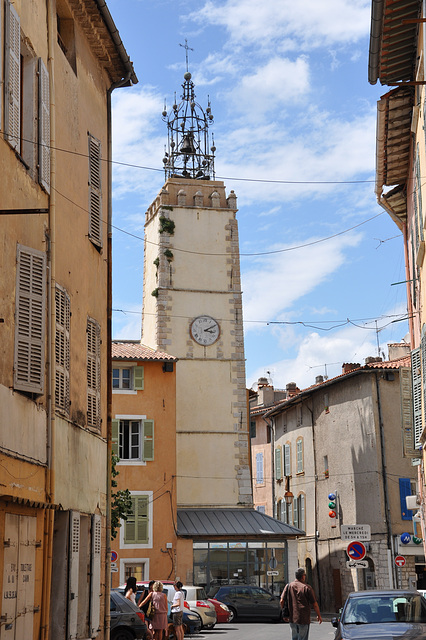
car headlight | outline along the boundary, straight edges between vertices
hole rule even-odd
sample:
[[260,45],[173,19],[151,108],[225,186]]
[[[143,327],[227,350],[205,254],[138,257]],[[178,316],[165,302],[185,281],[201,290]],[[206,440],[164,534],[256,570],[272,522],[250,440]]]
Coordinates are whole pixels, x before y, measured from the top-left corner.
[[228,605],[222,604],[219,606],[226,611],[228,612],[229,610],[230,609],[226,606]]
[[187,614],[187,618],[191,620],[198,620],[198,616],[191,614]]

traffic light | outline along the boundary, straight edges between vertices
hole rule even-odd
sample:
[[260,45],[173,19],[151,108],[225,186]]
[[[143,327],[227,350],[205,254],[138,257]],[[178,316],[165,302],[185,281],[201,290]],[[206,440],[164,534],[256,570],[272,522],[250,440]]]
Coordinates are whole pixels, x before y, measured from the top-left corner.
[[329,503],[328,504],[330,511],[329,509],[329,514],[328,514],[330,518],[335,519],[337,516],[337,497],[336,493],[329,493],[328,496]]

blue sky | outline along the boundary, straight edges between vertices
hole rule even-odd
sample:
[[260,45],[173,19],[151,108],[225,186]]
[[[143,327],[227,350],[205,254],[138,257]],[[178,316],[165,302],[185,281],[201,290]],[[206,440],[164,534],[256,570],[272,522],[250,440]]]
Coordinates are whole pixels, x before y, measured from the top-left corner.
[[161,117],[165,98],[171,107],[175,90],[179,97],[185,69],[185,37],[194,51],[189,51],[189,69],[192,73],[198,102],[203,106],[211,99],[216,150],[216,176],[237,193],[240,240],[248,387],[266,373],[277,389],[294,380],[301,389],[314,383],[316,375],[339,375],[343,362],[360,362],[381,350],[387,355],[387,343],[401,341],[407,333],[406,312],[406,286],[393,284],[405,280],[402,237],[397,227],[377,203],[374,192],[376,102],[387,88],[368,85],[367,73],[371,1],[361,0],[263,0],[201,0],[108,0],[108,5],[139,78],[139,84],[129,89],[118,89],[113,93],[114,225],[129,233],[113,230],[113,309],[113,338],[140,339],[143,251],[143,237],[144,213],[164,183],[162,160],[167,131]]

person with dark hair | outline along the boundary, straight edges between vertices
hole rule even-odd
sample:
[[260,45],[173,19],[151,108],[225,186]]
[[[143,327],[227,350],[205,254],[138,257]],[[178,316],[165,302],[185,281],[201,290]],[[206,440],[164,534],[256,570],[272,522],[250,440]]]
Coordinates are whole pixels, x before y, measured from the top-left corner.
[[311,608],[314,608],[317,615],[317,620],[321,625],[322,619],[317,601],[312,587],[306,583],[306,571],[302,568],[298,568],[294,575],[296,579],[285,587],[281,595],[280,602],[283,609],[288,608],[288,615],[285,615],[284,620],[289,621],[292,634],[292,640],[308,640],[310,624]]
[[167,628],[167,619],[168,605],[167,596],[163,593],[163,585],[161,581],[155,581],[152,587],[152,591],[149,592],[147,596],[138,606],[142,607],[151,600],[154,608],[154,615],[149,628],[153,631],[154,639],[157,640],[163,640],[164,633]]
[[137,583],[136,578],[132,576],[130,576],[127,580],[125,590],[125,597],[128,599],[136,605],[136,601]]
[[183,622],[184,600],[184,595],[182,591],[183,584],[179,581],[175,581],[174,586],[175,592],[172,604],[171,605],[171,611],[175,632],[176,640],[183,640],[184,636]]

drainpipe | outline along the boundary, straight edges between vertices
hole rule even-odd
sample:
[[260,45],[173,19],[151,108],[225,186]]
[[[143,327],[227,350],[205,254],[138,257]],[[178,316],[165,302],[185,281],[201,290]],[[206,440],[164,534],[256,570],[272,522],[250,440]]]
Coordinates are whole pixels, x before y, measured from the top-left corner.
[[313,450],[314,474],[314,522],[315,556],[315,562],[318,584],[318,598],[320,606],[322,606],[322,591],[320,567],[318,556],[318,521],[317,506],[318,502],[317,493],[317,477],[318,479],[317,468],[316,448],[315,439],[315,425],[313,415],[314,409],[313,405],[314,403],[314,399],[312,396],[312,410],[306,403],[306,406],[311,415],[312,442]]
[[272,480],[271,484],[272,494],[272,516],[276,518],[277,516],[276,512],[275,495],[275,458],[274,454],[275,440],[275,423],[273,418],[269,422],[267,418],[263,417],[263,419],[267,425],[270,430],[271,438],[271,470]]

